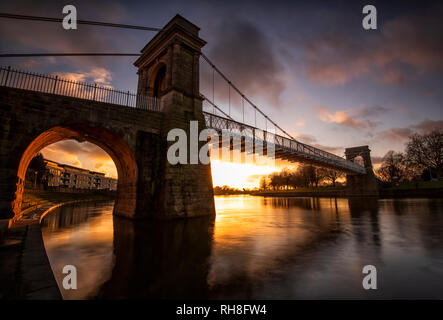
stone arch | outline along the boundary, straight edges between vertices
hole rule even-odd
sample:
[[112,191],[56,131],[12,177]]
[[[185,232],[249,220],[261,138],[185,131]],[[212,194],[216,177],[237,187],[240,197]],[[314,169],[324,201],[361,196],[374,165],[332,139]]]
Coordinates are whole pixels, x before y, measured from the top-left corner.
[[360,155],[355,156],[351,161],[352,161],[357,164],[363,167],[366,167],[365,162],[365,161],[362,155],[358,154]]
[[14,218],[19,217],[21,210],[21,204],[23,195],[26,171],[30,162],[36,153],[48,145],[64,140],[73,139],[80,142],[87,141],[92,143],[98,146],[108,153],[114,162],[118,173],[117,198],[114,208],[114,212],[119,215],[129,217],[133,216],[136,208],[136,191],[138,172],[137,162],[132,151],[124,139],[109,129],[102,127],[93,127],[87,124],[81,123],[53,127],[41,133],[27,143],[17,165],[17,183],[14,200],[12,206],[14,214]]
[[370,154],[370,150],[368,146],[360,146],[358,147],[346,148],[345,151],[346,159],[355,162],[362,161],[364,166],[366,170],[366,174],[347,174],[347,196],[378,196],[378,186],[373,172],[371,159]]
[[[359,147],[347,148],[345,151],[346,159],[360,164],[362,165],[367,169],[373,170],[372,169],[372,163],[370,155],[370,150],[368,146],[363,146]],[[364,163],[359,163],[361,161]]]
[[160,98],[162,94],[162,92],[164,92],[166,88],[166,74],[167,68],[165,63],[161,62],[160,62],[152,68],[151,75],[149,79],[149,87],[151,92],[151,96],[155,97]]

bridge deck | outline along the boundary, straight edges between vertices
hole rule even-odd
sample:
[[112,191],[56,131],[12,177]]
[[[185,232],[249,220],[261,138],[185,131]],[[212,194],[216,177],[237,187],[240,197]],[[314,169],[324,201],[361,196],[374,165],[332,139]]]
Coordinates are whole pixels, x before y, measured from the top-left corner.
[[266,146],[272,144],[275,149],[275,158],[285,160],[292,162],[302,162],[327,167],[349,173],[366,174],[366,169],[362,166],[333,154],[295,140],[258,129],[258,128],[207,112],[203,112],[207,127],[215,130],[220,136],[226,129],[232,137],[237,135],[241,143],[241,151],[252,152],[252,150],[245,150],[245,139],[250,139],[253,143],[253,149],[255,144]]
[[[0,86],[72,97],[80,99],[119,105],[132,108],[154,111],[161,111],[161,100],[148,96],[121,91],[106,87],[63,79],[53,76],[15,70],[10,68],[0,67]],[[232,134],[236,134],[253,140],[253,150],[245,150],[244,141],[241,151],[251,152],[255,151],[255,145],[263,145],[265,149],[269,146],[275,147],[275,157],[293,162],[304,162],[356,174],[366,174],[366,168],[333,154],[295,140],[271,133],[243,123],[203,111],[207,127],[215,130],[221,135],[223,130],[227,130]]]

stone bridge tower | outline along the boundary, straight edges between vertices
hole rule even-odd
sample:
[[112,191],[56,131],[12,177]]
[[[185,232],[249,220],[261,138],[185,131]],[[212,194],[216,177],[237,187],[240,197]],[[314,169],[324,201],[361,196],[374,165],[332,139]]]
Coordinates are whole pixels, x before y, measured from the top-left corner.
[[379,194],[378,186],[375,175],[373,171],[372,163],[370,155],[370,150],[368,146],[361,146],[359,147],[354,147],[345,149],[345,153],[346,159],[352,161],[356,161],[357,158],[361,158],[363,161],[363,165],[366,170],[366,174],[363,175],[359,174],[347,174],[347,195],[352,196],[378,196]]
[[[146,100],[153,101],[154,99],[138,96],[137,107],[101,101],[89,98],[77,97],[76,92],[57,91],[53,77],[41,76],[53,90],[35,90],[28,85],[32,82],[18,73],[15,77],[25,84],[21,87],[6,86],[6,81],[0,85],[0,219],[19,219],[23,213],[22,206],[27,168],[34,155],[47,146],[60,141],[71,139],[81,142],[87,141],[100,147],[114,160],[118,174],[118,184],[114,214],[133,219],[165,219],[215,215],[210,164],[169,164],[167,157],[168,147],[175,142],[167,142],[168,132],[172,129],[181,129],[187,133],[187,163],[190,163],[190,120],[197,121],[199,125],[194,135],[198,135],[205,127],[199,88],[199,57],[206,42],[199,38],[199,28],[180,16],[176,16],[143,48],[142,54],[135,64],[138,68],[139,79],[138,92],[158,99],[160,108],[153,110],[144,107]],[[192,145],[192,154],[197,154],[206,141]]]
[[[187,133],[188,141],[188,163],[190,159],[190,120],[198,121],[198,133],[206,127],[202,110],[202,101],[199,90],[199,60],[202,47],[207,43],[199,37],[199,28],[178,14],[143,48],[141,57],[136,60],[134,64],[139,70],[138,93],[157,98],[160,111],[164,114],[161,132],[161,141],[163,142],[161,167],[156,178],[158,189],[156,193],[155,207],[162,216],[185,217],[215,214],[215,209],[213,195],[211,170],[210,165],[199,164],[180,164],[170,165],[165,156],[165,151],[173,142],[167,142],[167,135],[170,130],[176,128],[182,129]],[[199,142],[199,149],[205,142]]]

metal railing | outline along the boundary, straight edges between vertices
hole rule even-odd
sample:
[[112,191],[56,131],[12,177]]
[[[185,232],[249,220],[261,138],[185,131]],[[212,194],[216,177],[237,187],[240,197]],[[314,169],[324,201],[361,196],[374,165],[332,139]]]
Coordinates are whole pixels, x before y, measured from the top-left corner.
[[223,130],[229,130],[238,133],[243,136],[247,136],[253,139],[252,141],[260,143],[266,142],[275,144],[275,150],[282,150],[290,153],[296,156],[302,157],[308,160],[313,160],[322,162],[334,166],[334,167],[357,173],[364,174],[366,173],[366,169],[362,166],[349,160],[347,160],[334,154],[300,142],[294,139],[292,139],[253,127],[237,121],[216,115],[203,111],[207,128],[215,129],[220,135]]
[[[160,100],[154,97],[136,94],[117,90],[107,87],[59,78],[58,76],[46,75],[16,70],[9,67],[0,67],[0,86],[22,89],[53,94],[66,96],[95,101],[148,110],[159,111],[161,110]],[[223,130],[234,130],[244,135],[251,137],[258,142],[274,143],[276,148],[282,150],[286,151],[298,156],[331,164],[334,166],[359,173],[366,173],[365,168],[355,163],[328,152],[302,143],[294,139],[287,138],[234,120],[209,113],[204,112],[207,127],[214,129],[220,132]]]
[[0,67],[0,86],[4,86],[13,88],[22,89],[59,95],[113,104],[140,109],[157,111],[161,111],[160,100],[154,97],[116,90],[110,87],[100,86],[95,83],[94,84],[76,81],[60,78],[58,76],[46,75],[30,72],[16,70],[9,67]]

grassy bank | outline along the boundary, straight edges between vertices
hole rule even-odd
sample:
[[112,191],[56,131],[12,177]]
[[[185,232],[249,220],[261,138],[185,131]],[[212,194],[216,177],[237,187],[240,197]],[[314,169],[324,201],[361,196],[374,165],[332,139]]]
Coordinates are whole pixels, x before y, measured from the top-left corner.
[[385,189],[390,190],[388,189],[397,190],[404,190],[425,189],[437,189],[435,188],[443,189],[443,181],[422,181],[418,182],[410,182],[392,183],[391,185],[387,185],[382,189]]
[[101,201],[114,199],[114,194],[109,192],[97,192],[99,191],[85,193],[69,192],[60,192],[36,190],[25,190],[23,197],[21,210],[22,209],[19,219],[15,218],[14,223],[24,220],[31,219],[46,209],[59,204],[82,201]]
[[112,198],[112,194],[103,193],[97,192],[84,193],[68,192],[57,192],[37,190],[27,190],[26,188],[23,197],[22,206],[22,210],[39,204],[54,202],[63,202],[73,200],[92,199],[96,199],[100,200]]
[[[443,181],[430,181],[426,182],[404,182],[397,184],[387,184],[380,188],[380,197],[386,198],[409,197],[443,197]],[[337,187],[302,188],[287,190],[276,190],[254,191],[248,193],[252,195],[282,197],[346,197],[346,186],[339,186]]]

